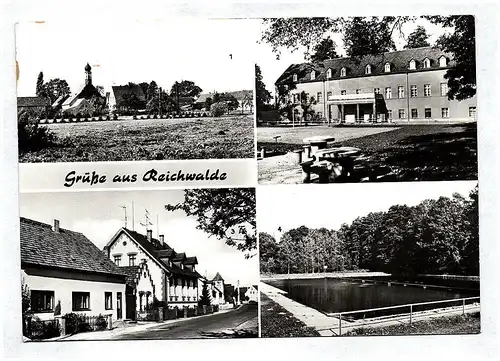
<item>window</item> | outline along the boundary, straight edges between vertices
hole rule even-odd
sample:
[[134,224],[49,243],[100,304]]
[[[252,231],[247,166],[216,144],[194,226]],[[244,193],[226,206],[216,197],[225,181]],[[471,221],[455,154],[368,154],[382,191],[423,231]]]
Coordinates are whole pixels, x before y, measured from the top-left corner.
[[47,291],[31,290],[31,308],[33,312],[52,312],[54,309],[54,291]]
[[129,266],[135,266],[136,264],[136,254],[130,254],[129,257]]
[[346,95],[346,90],[341,90],[341,95]]
[[441,108],[441,112],[442,118],[449,118],[449,108]]
[[380,94],[380,88],[374,88],[374,93],[376,94]]
[[418,92],[417,87],[416,85],[411,85],[410,88],[410,97],[416,97],[418,96]]
[[305,98],[303,100],[307,102],[308,102],[310,98],[310,94],[308,93],[303,94],[305,95]]
[[311,80],[315,80],[315,72],[313,69],[311,72]]
[[328,91],[330,92],[327,92],[327,100],[329,100],[332,96],[333,95],[332,91]]
[[293,74],[293,82],[297,82],[298,81],[298,77],[297,74]]
[[418,117],[418,110],[416,108],[412,108],[414,109],[411,109],[411,118],[413,119],[417,119]]
[[423,67],[426,68],[430,68],[431,66],[431,64],[430,59],[426,58],[425,58],[423,62]]
[[342,68],[341,69],[340,76],[343,77],[347,76],[346,75],[346,68],[344,67]]
[[415,60],[411,60],[409,64],[409,69],[411,70],[415,70],[416,68],[416,62]]
[[105,292],[105,309],[108,310],[112,310],[112,292]]
[[385,89],[385,93],[386,99],[391,99],[392,97],[392,88],[390,87],[386,87]]
[[118,266],[120,266],[121,260],[121,255],[114,255],[114,263]]
[[424,84],[424,96],[426,97],[430,97],[431,95],[431,85],[429,84]]
[[387,113],[388,119],[393,119],[392,112],[392,110],[387,110]]
[[439,66],[442,67],[446,67],[447,65],[447,58],[445,56],[441,56],[439,59]]
[[404,98],[404,87],[402,86],[398,86],[398,98]]
[[426,119],[430,119],[432,117],[432,113],[431,108],[425,108],[425,117]]
[[403,109],[399,109],[398,111],[398,115],[399,119],[405,119],[405,110]]
[[388,61],[387,63],[385,63],[384,67],[384,71],[386,72],[390,72],[391,70],[391,65]]
[[474,105],[473,107],[469,107],[469,117],[475,119],[476,117],[476,108]]
[[332,77],[332,69],[329,68],[327,71],[326,75],[328,80],[329,79]]
[[72,295],[72,311],[90,310],[90,293],[88,292],[73,292]]
[[369,65],[366,65],[365,70],[365,74],[371,74],[371,65],[367,64]]
[[441,96],[447,96],[448,90],[448,84],[446,83],[441,83],[440,86],[440,92]]
[[319,102],[323,102],[323,99],[322,92],[318,92],[317,95],[317,101]]
[[356,89],[355,93],[356,91],[356,94],[360,94],[361,92],[361,90],[360,89]]

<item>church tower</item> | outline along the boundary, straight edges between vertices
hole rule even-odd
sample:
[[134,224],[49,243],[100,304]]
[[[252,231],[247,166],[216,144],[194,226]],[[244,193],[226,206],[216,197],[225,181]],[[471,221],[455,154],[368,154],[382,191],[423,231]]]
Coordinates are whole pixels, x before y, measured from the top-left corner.
[[91,67],[87,62],[87,65],[85,67],[85,71],[86,75],[85,84],[87,85],[92,84],[92,76]]

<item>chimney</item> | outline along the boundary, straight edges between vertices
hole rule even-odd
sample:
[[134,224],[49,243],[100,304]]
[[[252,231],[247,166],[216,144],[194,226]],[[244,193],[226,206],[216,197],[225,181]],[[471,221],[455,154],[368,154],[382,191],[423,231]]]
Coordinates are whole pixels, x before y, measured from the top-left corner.
[[159,235],[159,241],[161,246],[165,245],[164,244],[164,235]]
[[53,231],[57,233],[58,233],[60,232],[60,228],[59,224],[60,224],[59,220],[55,219],[54,220]]
[[152,239],[152,230],[147,230],[147,241],[151,243]]

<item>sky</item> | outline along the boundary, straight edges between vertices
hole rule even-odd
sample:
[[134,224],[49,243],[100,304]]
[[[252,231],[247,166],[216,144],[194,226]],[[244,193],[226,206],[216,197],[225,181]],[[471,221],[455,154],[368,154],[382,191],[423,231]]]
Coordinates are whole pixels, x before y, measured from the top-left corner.
[[[267,88],[274,96],[274,83],[278,78],[291,64],[304,63],[304,54],[305,48],[300,48],[292,53],[286,48],[281,48],[280,60],[276,60],[276,55],[271,51],[271,47],[265,43],[263,44],[258,44],[256,52],[259,56],[257,62],[261,69],[263,80]],[[419,24],[427,29],[427,33],[431,35],[429,39],[430,44],[433,44],[439,36],[443,34],[446,30],[440,26],[432,24],[426,20],[419,19],[414,22],[405,23],[402,28],[402,33],[405,37],[401,37],[397,30],[393,37],[397,50],[401,50],[406,43],[406,38]],[[329,35],[336,44],[337,53],[342,56],[346,55],[343,46],[342,35],[338,33],[325,34],[325,38]]]
[[94,85],[101,85],[108,91],[112,85],[123,85],[131,82],[156,81],[158,85],[170,90],[175,81],[192,80],[206,92],[222,92],[254,88],[254,50],[260,20],[209,20],[179,17],[162,20],[142,22],[119,22],[112,20],[95,24],[81,23],[71,17],[71,22],[19,23],[16,29],[16,57],[19,67],[18,96],[35,96],[38,72],[43,71],[45,81],[55,78],[61,78],[67,81],[72,92],[76,92],[85,80],[84,66],[88,63],[92,66],[93,80]]
[[[413,206],[425,199],[436,199],[442,196],[450,197],[455,192],[467,197],[470,192],[477,185],[477,181],[442,181],[440,182],[413,182],[381,183],[314,185],[288,185],[260,187],[257,190],[257,218],[258,232],[265,232],[271,234],[278,240],[284,231],[304,225],[310,228],[318,228],[337,229],[344,223],[349,223],[359,216],[364,216],[371,212],[385,211],[395,204]],[[282,227],[282,232],[279,232],[278,227]]]
[[[132,229],[132,202],[134,202],[135,214],[135,230],[140,233],[145,234],[145,228],[139,224],[145,222],[145,208],[150,214],[150,219],[152,223],[153,236],[157,238],[157,223],[160,234],[164,234],[165,242],[177,252],[185,252],[187,256],[196,256],[198,260],[197,270],[201,274],[212,278],[218,271],[227,283],[236,284],[238,280],[242,286],[258,283],[259,276],[257,256],[245,260],[244,254],[234,248],[196,228],[197,224],[195,218],[187,217],[183,211],[168,212],[163,209],[166,203],[175,204],[183,199],[183,190],[171,190],[167,191],[113,191],[81,192],[38,193],[20,194],[20,216],[53,225],[53,219],[58,219],[61,227],[82,233],[101,250],[120,228],[124,226],[124,210],[121,206],[127,207],[128,228]],[[159,222],[155,222],[158,216]]]

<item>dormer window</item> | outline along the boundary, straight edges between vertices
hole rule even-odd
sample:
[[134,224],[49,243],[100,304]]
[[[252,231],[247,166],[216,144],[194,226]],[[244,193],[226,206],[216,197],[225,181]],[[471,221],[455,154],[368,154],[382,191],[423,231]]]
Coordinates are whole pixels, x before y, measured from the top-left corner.
[[423,61],[423,67],[425,68],[429,68],[431,67],[431,63],[429,58],[425,58]]
[[371,74],[371,66],[369,63],[367,66],[366,64],[365,70],[365,74]]
[[344,66],[342,69],[341,67],[340,75],[341,77],[345,77],[346,75],[346,69]]
[[439,66],[442,67],[446,67],[447,65],[447,58],[445,56],[441,56],[439,59]]
[[298,77],[296,73],[294,73],[293,76],[293,82],[297,82],[298,81]]
[[326,74],[327,78],[328,79],[332,78],[332,69],[328,68],[330,69],[328,69]]
[[385,63],[384,67],[384,71],[386,72],[390,72],[391,70],[391,65],[388,61],[387,63]]
[[311,80],[315,80],[316,79],[315,75],[315,71],[313,69],[311,72]]
[[415,70],[416,68],[416,61],[413,59],[412,59],[409,64],[409,69],[411,70]]

